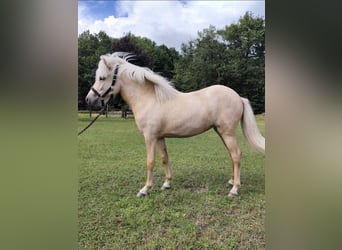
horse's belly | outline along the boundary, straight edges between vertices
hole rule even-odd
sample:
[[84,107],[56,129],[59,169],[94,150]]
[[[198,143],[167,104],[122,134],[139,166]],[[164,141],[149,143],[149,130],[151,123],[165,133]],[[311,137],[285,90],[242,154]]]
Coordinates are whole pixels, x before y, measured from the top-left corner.
[[204,119],[200,120],[195,118],[191,119],[175,120],[169,119],[168,123],[163,126],[160,131],[161,131],[161,136],[164,137],[188,137],[196,135],[204,132],[213,127],[213,123]]
[[161,137],[169,137],[178,138],[189,137],[197,135],[202,133],[206,131],[212,127],[207,127],[204,129],[198,129],[180,130],[182,131],[178,130],[168,131],[161,134]]

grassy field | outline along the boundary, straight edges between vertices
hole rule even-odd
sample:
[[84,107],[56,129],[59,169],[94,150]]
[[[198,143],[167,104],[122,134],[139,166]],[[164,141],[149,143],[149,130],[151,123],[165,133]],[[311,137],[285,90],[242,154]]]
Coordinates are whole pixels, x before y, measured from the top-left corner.
[[[238,133],[238,141],[243,154],[241,165],[241,177],[242,185],[239,190],[240,196],[233,198],[227,197],[228,191],[226,185],[231,173],[231,163],[225,147],[216,133],[212,130],[198,136],[182,139],[166,139],[173,178],[171,190],[159,191],[164,179],[164,170],[157,154],[154,176],[154,186],[147,197],[139,198],[135,195],[143,186],[146,179],[146,154],[144,141],[132,118],[125,119],[101,116],[92,127],[79,137],[78,151],[79,165],[79,249],[265,249],[265,181],[264,156],[252,150],[243,137],[239,126]],[[89,115],[78,114],[78,129],[81,130],[90,120]],[[258,125],[263,134],[265,130],[263,117],[257,117]]]

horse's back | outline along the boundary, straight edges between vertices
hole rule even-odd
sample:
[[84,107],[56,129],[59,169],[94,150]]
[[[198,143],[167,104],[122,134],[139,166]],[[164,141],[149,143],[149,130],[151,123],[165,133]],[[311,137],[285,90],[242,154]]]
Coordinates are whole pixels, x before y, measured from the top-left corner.
[[232,89],[228,87],[221,85],[213,85],[206,88],[197,91],[191,92],[195,97],[199,99],[201,103],[204,103],[208,113],[222,113],[223,115],[228,113],[233,112],[237,114],[242,113],[243,109],[243,104],[240,96]]
[[213,85],[193,92],[189,92],[191,93],[203,95],[209,95],[209,97],[213,97],[211,96],[216,93],[217,97],[228,98],[232,98],[236,99],[241,97],[232,89],[226,86],[222,85]]

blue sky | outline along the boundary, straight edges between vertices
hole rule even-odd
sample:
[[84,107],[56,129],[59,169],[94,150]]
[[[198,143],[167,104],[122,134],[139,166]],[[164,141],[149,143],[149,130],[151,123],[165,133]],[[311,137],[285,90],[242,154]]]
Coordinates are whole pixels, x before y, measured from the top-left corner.
[[257,1],[78,1],[78,33],[88,30],[92,33],[97,33],[102,30],[112,37],[119,38],[130,32],[138,36],[146,37],[154,41],[159,45],[164,44],[170,47],[175,47],[178,51],[183,43],[187,43],[188,41],[197,37],[197,32],[209,27],[210,24],[215,26],[219,30],[232,23],[236,23],[241,16],[247,11],[251,11],[256,16],[265,17],[265,1]]
[[80,8],[80,6],[88,9],[88,13],[95,19],[103,19],[109,16],[113,15],[116,17],[128,17],[128,13],[126,12],[124,13],[119,11],[117,7],[117,1],[91,1],[85,0],[87,1],[78,1],[78,5]]

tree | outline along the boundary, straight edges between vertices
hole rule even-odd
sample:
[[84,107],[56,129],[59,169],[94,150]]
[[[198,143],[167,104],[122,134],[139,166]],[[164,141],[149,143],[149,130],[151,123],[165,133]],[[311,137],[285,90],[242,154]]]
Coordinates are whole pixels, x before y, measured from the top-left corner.
[[264,72],[265,64],[265,24],[263,18],[254,18],[250,12],[246,12],[244,16],[240,18],[238,24],[233,24],[218,32],[227,46],[225,53],[226,58],[230,59],[231,64],[224,65],[220,70],[222,72],[226,72],[229,74],[224,74],[226,81],[230,82],[232,87],[241,95],[249,98],[255,112],[264,112],[265,108],[265,76]]
[[109,37],[106,33],[101,31],[97,34],[91,34],[88,30],[79,35],[78,40],[78,109],[84,108],[88,105],[85,102],[85,97],[94,81],[96,71],[100,55],[104,54],[109,53],[113,39]]
[[145,37],[141,37],[128,33],[127,35],[112,43],[112,52],[121,51],[132,53],[136,55],[138,59],[131,62],[139,66],[147,67],[156,72],[169,79],[173,78],[174,70],[174,66],[175,62],[179,59],[179,53],[173,48],[169,48],[164,45],[157,46],[155,42]]
[[[136,55],[135,59],[133,63],[139,66],[151,68],[153,64],[153,60],[151,56],[143,49],[141,45],[142,43],[137,42],[139,39],[130,33],[127,34],[127,35],[113,42],[111,46],[111,53],[118,52],[118,51],[131,53]],[[147,39],[144,39],[145,43],[147,42]],[[150,41],[149,39],[148,42]]]
[[195,41],[190,41],[188,45],[182,44],[182,50],[183,56],[180,61],[176,65],[176,74],[175,78],[177,87],[184,91],[191,91],[206,87],[215,84],[220,84],[220,77],[218,69],[220,65],[224,63],[223,60],[222,53],[226,46],[220,42],[215,27],[211,25],[208,29],[204,29],[202,32],[198,32],[198,37]]
[[251,13],[247,12],[244,16],[239,19],[238,23],[227,26],[221,30],[217,30],[212,26],[198,33],[198,38],[182,45],[182,54],[180,59],[175,66],[175,80],[177,88],[183,91],[191,91],[215,84],[225,85],[232,88],[242,96],[249,98],[256,113],[264,112],[264,81],[265,31],[264,20],[260,18],[254,18]]
[[[78,108],[86,108],[85,97],[94,81],[95,71],[96,71],[100,55],[120,51],[132,53],[136,55],[136,60],[132,61],[136,65],[149,68],[163,76],[169,79],[172,79],[174,72],[174,66],[179,58],[179,53],[173,48],[169,48],[164,45],[157,46],[155,42],[145,37],[139,37],[129,33],[123,37],[118,39],[112,38],[102,31],[97,34],[91,34],[88,30],[78,36],[78,61],[79,65],[78,70]],[[119,108],[125,105],[119,95],[111,104]]]
[[[149,68],[172,81],[177,89],[187,92],[206,87],[215,84],[225,85],[232,88],[242,96],[249,99],[256,113],[264,112],[265,106],[265,82],[264,78],[265,54],[265,23],[262,18],[254,17],[249,11],[235,24],[231,24],[223,29],[218,30],[212,25],[198,33],[198,37],[181,46],[181,55],[173,48],[169,48],[163,44],[159,46],[149,38],[136,36],[130,33],[119,39],[111,38],[105,33],[91,34],[87,31],[81,34],[78,39],[79,51],[79,81],[78,104],[79,108],[87,107],[84,99],[94,81],[95,72],[100,55],[112,52],[120,51],[129,52],[137,55],[137,60],[131,62],[137,65]],[[120,107],[122,102],[118,98],[113,104]]]
[[164,77],[170,80],[173,78],[174,74],[174,67],[175,63],[179,60],[179,53],[174,49],[176,48],[168,48],[168,47],[164,45],[159,45],[161,46],[155,46],[151,52],[151,56],[152,56],[154,62],[152,68],[153,71],[158,73]]

